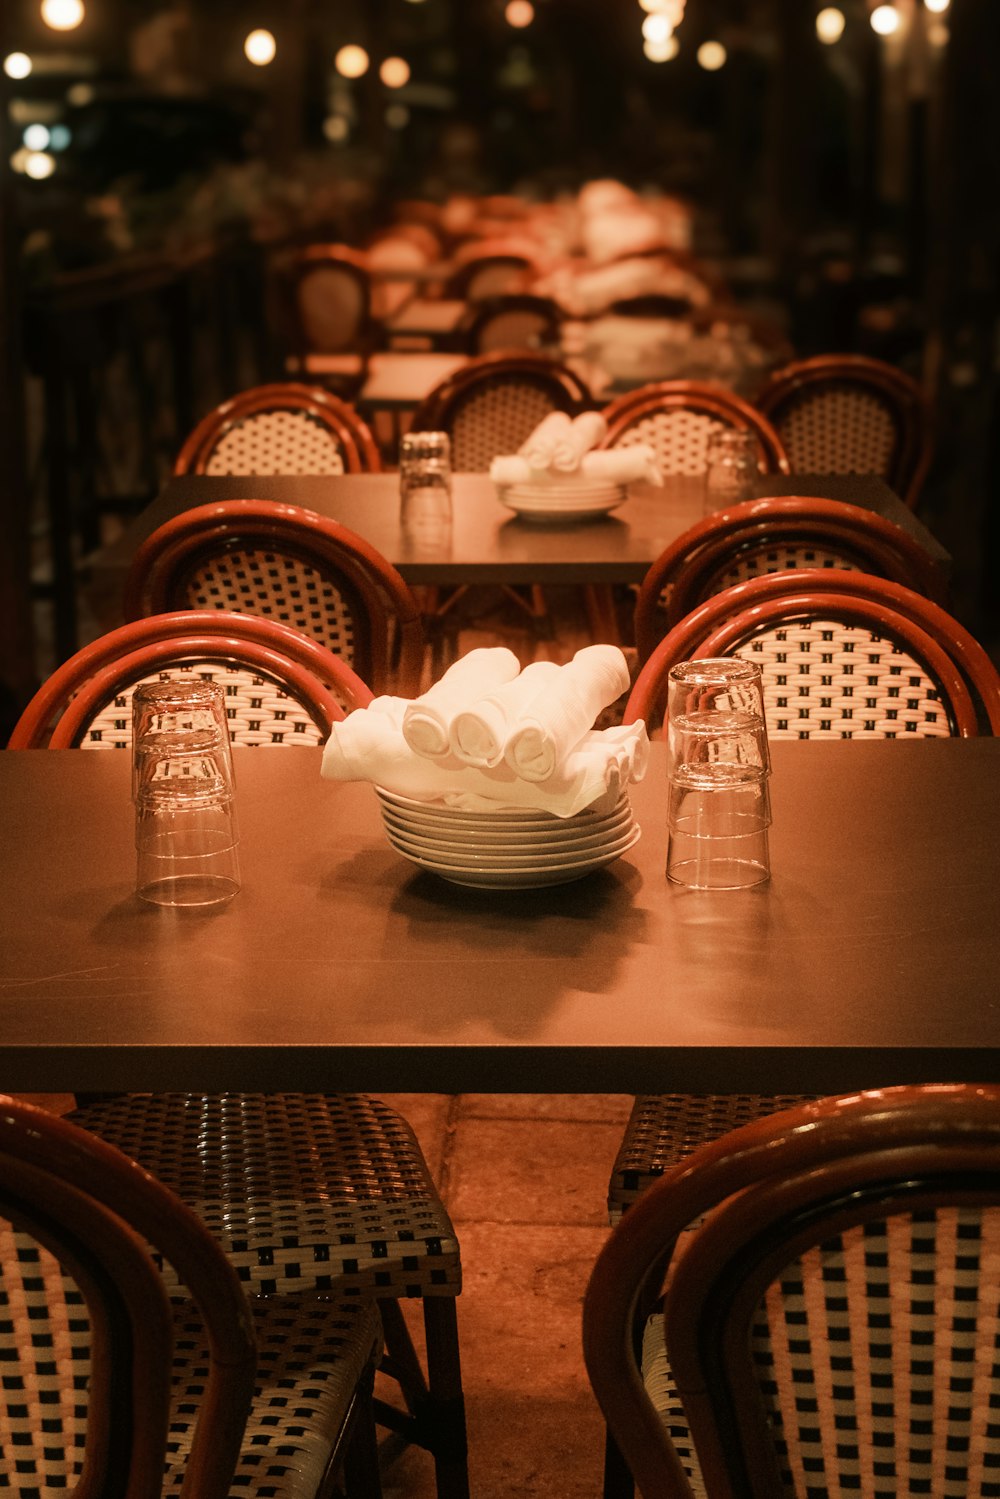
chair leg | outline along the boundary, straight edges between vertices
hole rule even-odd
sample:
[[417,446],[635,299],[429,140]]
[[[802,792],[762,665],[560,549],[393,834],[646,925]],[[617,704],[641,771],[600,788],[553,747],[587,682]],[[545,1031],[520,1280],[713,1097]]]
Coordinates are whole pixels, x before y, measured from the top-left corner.
[[425,1297],[422,1302],[427,1356],[427,1370],[425,1379],[398,1302],[387,1300],[381,1303],[387,1357],[382,1367],[398,1382],[410,1418],[403,1416],[376,1400],[376,1418],[430,1452],[434,1460],[438,1499],[468,1499],[469,1490],[466,1428],[455,1297]]
[[370,1383],[366,1385],[358,1390],[353,1426],[343,1458],[343,1492],[346,1499],[383,1499]]

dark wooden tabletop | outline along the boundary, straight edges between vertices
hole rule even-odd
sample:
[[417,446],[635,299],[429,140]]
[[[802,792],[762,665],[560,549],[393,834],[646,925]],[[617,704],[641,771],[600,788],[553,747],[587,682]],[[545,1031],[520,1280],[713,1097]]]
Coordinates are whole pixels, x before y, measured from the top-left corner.
[[371,787],[320,780],[318,750],[236,749],[244,888],[227,908],[203,915],[146,907],[135,898],[128,755],[79,751],[3,752],[0,761],[0,1088],[20,1091],[186,1089],[352,1089],[456,1091],[824,1091],[916,1080],[1000,1080],[1000,742],[987,740],[780,742],[773,746],[772,882],[749,892],[694,892],[665,881],[665,787],[662,745],[632,799],[643,836],[619,861],[573,884],[538,890],[493,892],[459,889],[408,863],[387,844]]
[[[514,514],[499,501],[494,485],[486,474],[456,474],[453,478],[453,523],[450,547],[422,550],[404,535],[400,523],[398,473],[329,476],[245,477],[188,476],[170,479],[161,494],[93,564],[105,587],[117,588],[140,540],[170,517],[197,505],[235,498],[262,498],[300,505],[336,519],[364,536],[413,583],[524,583],[559,584],[640,582],[663,549],[703,515],[703,480],[699,477],[669,476],[661,488],[637,483],[620,509],[596,519],[569,523],[536,522]],[[840,499],[871,509],[909,530],[942,563],[947,554],[882,479],[872,476],[802,476],[761,478],[759,493],[798,493]]]

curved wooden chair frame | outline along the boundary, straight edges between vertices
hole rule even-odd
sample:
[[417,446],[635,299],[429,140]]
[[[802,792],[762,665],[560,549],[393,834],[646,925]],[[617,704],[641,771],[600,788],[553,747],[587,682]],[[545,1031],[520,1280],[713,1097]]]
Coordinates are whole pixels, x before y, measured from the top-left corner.
[[626,724],[641,718],[651,726],[661,717],[670,666],[681,660],[730,654],[763,630],[798,620],[835,618],[871,629],[876,634],[898,642],[919,662],[923,663],[941,692],[951,734],[963,738],[980,734],[980,716],[993,734],[1000,733],[1000,675],[979,643],[939,605],[900,585],[861,573],[806,569],[761,576],[715,595],[678,623],[654,650],[635,682],[623,715]]
[[[775,1430],[760,1399],[761,1370],[753,1368],[747,1319],[783,1266],[852,1225],[884,1221],[893,1214],[929,1214],[935,1207],[1000,1206],[1000,1088],[994,1085],[925,1085],[890,1088],[819,1100],[757,1120],[702,1146],[647,1189],[612,1233],[595,1264],[584,1301],[583,1338],[586,1367],[597,1401],[644,1499],[690,1499],[694,1491],[664,1421],[643,1385],[635,1347],[636,1313],[674,1260],[664,1299],[665,1346],[707,1494],[772,1495],[786,1490],[775,1470]],[[941,1340],[951,1346],[951,1301],[943,1299],[933,1320],[941,1323]],[[992,1377],[988,1360],[967,1371],[985,1385],[977,1401],[987,1401]],[[913,1336],[908,1299],[899,1305],[902,1338]],[[903,1366],[914,1351],[909,1341],[899,1351]],[[815,1272],[815,1294],[832,1293]],[[826,1421],[822,1444],[838,1442]],[[968,1422],[958,1421],[963,1438],[969,1435]],[[673,1255],[682,1233],[687,1247]],[[830,1375],[829,1345],[823,1364]],[[988,1276],[984,1256],[978,1275]]]
[[[565,314],[556,302],[549,298],[526,293],[510,293],[484,298],[469,304],[455,331],[455,344],[475,356],[481,352],[481,340],[493,324],[506,317],[521,314],[535,319],[540,330],[538,342],[543,345],[556,343]],[[503,349],[496,348],[485,352],[504,353],[512,356],[532,349],[528,344],[517,345],[508,342]]]
[[[773,496],[742,502],[703,518],[670,544],[651,566],[640,587],[635,606],[635,637],[640,662],[646,662],[665,632],[691,612],[712,590],[712,583],[728,563],[736,564],[771,547],[822,548],[841,553],[863,572],[880,575],[942,602],[945,582],[935,562],[908,532],[872,511],[843,502],[808,496]],[[661,604],[664,589],[667,593],[665,612]]]
[[755,398],[755,403],[781,434],[800,400],[823,390],[852,387],[872,393],[891,414],[897,437],[884,476],[911,510],[915,506],[933,456],[933,424],[930,403],[918,383],[893,365],[861,354],[830,354],[794,361],[775,371]]
[[412,425],[413,430],[446,430],[454,416],[471,396],[485,385],[519,382],[542,389],[550,397],[553,407],[575,414],[594,405],[593,398],[584,381],[565,365],[544,355],[525,352],[498,351],[473,357],[444,380],[424,398],[415,412]]
[[753,431],[757,438],[760,456],[766,472],[790,473],[790,466],[779,436],[765,416],[736,394],[706,382],[669,380],[644,385],[614,399],[602,411],[609,427],[601,446],[607,448],[617,446],[624,434],[641,421],[665,413],[686,411],[710,417],[734,428]]
[[418,602],[402,576],[366,539],[339,523],[301,507],[257,499],[223,501],[190,509],[164,523],[140,544],[126,577],[124,607],[127,620],[187,606],[187,580],[214,556],[256,546],[280,552],[330,578],[347,603],[354,627],[352,668],[377,694],[392,689],[404,695],[416,695],[423,663],[424,633]]
[[319,387],[290,381],[266,384],[248,389],[222,403],[204,417],[187,437],[174,465],[174,475],[204,474],[218,445],[227,434],[255,417],[276,412],[302,413],[330,433],[340,452],[345,473],[380,472],[382,467],[379,451],[371,430],[350,404]]
[[350,709],[367,706],[373,694],[359,676],[344,662],[315,641],[279,621],[230,612],[185,610],[155,615],[119,627],[86,646],[57,668],[28,703],[10,737],[8,749],[76,748],[93,717],[121,692],[144,676],[188,660],[215,661],[259,671],[286,687],[327,737],[334,722],[344,718],[344,702]]
[[[358,356],[361,367],[376,344],[376,327],[372,316],[370,275],[367,260],[363,253],[341,243],[320,243],[284,252],[274,260],[270,274],[276,314],[288,352],[301,368],[307,368],[309,355],[338,354]],[[325,270],[336,270],[350,282],[357,294],[358,303],[356,331],[349,337],[339,339],[337,348],[321,347],[321,342],[311,336],[302,314],[300,295],[304,282]]]

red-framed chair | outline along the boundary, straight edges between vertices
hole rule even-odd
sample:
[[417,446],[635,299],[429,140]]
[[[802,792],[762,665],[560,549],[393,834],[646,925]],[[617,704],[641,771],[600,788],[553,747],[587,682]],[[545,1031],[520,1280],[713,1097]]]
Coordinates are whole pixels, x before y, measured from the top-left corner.
[[933,427],[929,401],[917,382],[895,367],[877,359],[857,354],[827,354],[793,362],[774,372],[754,401],[770,420],[780,436],[796,473],[873,473],[884,477],[911,509],[915,507],[933,455]]
[[970,736],[1000,732],[1000,674],[979,642],[937,603],[899,584],[864,573],[803,569],[757,577],[712,596],[678,623],[656,647],[639,674],[626,705],[625,722],[641,719],[654,726],[661,716],[669,667],[678,660],[728,654],[745,655],[762,665],[768,733],[773,738]]
[[757,439],[760,466],[763,473],[789,472],[789,463],[780,438],[766,418],[745,400],[722,387],[699,381],[667,380],[644,385],[617,397],[603,409],[609,427],[601,446],[607,448],[645,443],[654,449],[658,465],[664,474],[704,475],[707,465],[707,446],[710,433],[721,428],[734,428],[753,431]]
[[635,638],[640,664],[645,662],[665,633],[711,595],[760,574],[800,568],[828,568],[878,574],[942,602],[945,584],[937,564],[908,532],[872,511],[842,502],[809,496],[773,496],[741,502],[701,519],[668,546],[651,566],[638,592],[635,608]]
[[6,1482],[22,1494],[63,1492],[144,1499],[182,1492],[194,1499],[222,1499],[233,1492],[287,1499],[320,1499],[340,1476],[354,1495],[380,1493],[370,1394],[382,1330],[371,1297],[329,1297],[316,1292],[249,1301],[232,1264],[192,1210],[151,1174],[94,1135],[21,1099],[0,1097],[0,1262],[4,1291],[0,1336],[5,1375],[0,1385]]
[[409,697],[417,694],[423,662],[425,633],[417,600],[401,575],[367,540],[339,523],[301,507],[247,498],[194,507],[162,524],[139,545],[126,578],[124,607],[127,620],[181,608],[216,608],[277,618],[312,636],[353,667],[377,695],[391,689]]
[[55,670],[27,704],[11,735],[7,748],[129,748],[131,744],[131,692],[141,682],[167,676],[190,674],[224,683],[230,733],[234,744],[325,744],[333,723],[371,700],[371,691],[350,666],[308,636],[278,621],[232,612],[184,610],[156,615],[118,627],[80,650]]
[[673,1167],[632,1207],[600,1252],[584,1295],[583,1350],[591,1385],[630,1476],[643,1499],[846,1493],[987,1493],[996,1460],[996,1430],[982,1415],[994,1399],[995,1359],[976,1350],[993,1348],[999,1333],[993,1257],[1000,1234],[1000,1090],[994,1085],[925,1084],[851,1093],[783,1111],[718,1138]]
[[318,387],[290,381],[267,384],[244,390],[207,413],[186,439],[174,465],[174,474],[264,475],[287,474],[331,474],[381,471],[382,464],[377,445],[368,426],[349,403]]

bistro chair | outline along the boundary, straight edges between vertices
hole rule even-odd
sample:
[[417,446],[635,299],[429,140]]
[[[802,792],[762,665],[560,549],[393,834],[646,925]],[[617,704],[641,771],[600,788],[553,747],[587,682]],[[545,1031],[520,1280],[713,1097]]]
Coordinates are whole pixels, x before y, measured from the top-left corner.
[[372,1297],[332,1296],[312,1289],[249,1301],[228,1258],[189,1207],[138,1163],[71,1122],[14,1098],[0,1098],[0,1274],[3,1283],[0,1484],[24,1496],[65,1491],[102,1499],[154,1499],[183,1492],[190,1499],[225,1499],[236,1493],[270,1499],[321,1499],[336,1492],[362,1499],[380,1494],[371,1405],[372,1378],[382,1336]]
[[911,509],[915,507],[931,461],[933,446],[931,413],[928,400],[917,383],[894,366],[860,354],[831,354],[795,361],[774,372],[754,401],[776,428],[796,473],[874,473],[884,478]]
[[[71,1119],[136,1158],[199,1213],[255,1295],[291,1295],[301,1288],[380,1300],[388,1355],[382,1366],[400,1382],[407,1410],[377,1400],[378,1420],[434,1454],[441,1499],[467,1499],[464,1415],[455,1300],[461,1287],[460,1253],[456,1236],[412,1130],[399,1113],[365,1094],[120,1095],[83,1101]],[[29,704],[10,741],[9,748],[130,748],[132,690],[138,682],[189,670],[224,682],[234,744],[322,744],[345,711],[322,683],[324,671],[352,707],[366,707],[372,695],[361,679],[313,640],[271,620],[210,611],[186,611],[121,627],[65,663]],[[425,1378],[398,1303],[400,1297],[421,1299],[428,1349]],[[314,714],[303,733],[288,732],[288,700],[297,689]],[[279,733],[256,702],[269,689],[275,693],[287,673],[287,695],[274,710]],[[308,690],[309,666],[318,673]]]
[[322,388],[289,381],[247,389],[210,411],[188,436],[174,464],[174,474],[243,475],[336,474],[380,471],[382,465],[376,442],[366,423],[348,403]]
[[512,292],[520,292],[541,273],[541,265],[535,254],[519,241],[501,238],[472,241],[453,257],[459,263],[445,281],[443,294],[446,299],[474,302],[487,298]]
[[472,355],[488,353],[525,351],[534,352],[557,346],[565,314],[556,302],[550,298],[523,293],[505,293],[471,302],[455,330],[455,344]]
[[194,507],[168,520],[140,543],[126,577],[124,607],[127,620],[180,608],[229,610],[272,617],[310,635],[352,667],[378,695],[391,689],[409,697],[418,692],[424,653],[424,631],[417,599],[399,573],[368,541],[342,524],[301,507],[262,500],[230,500]]
[[293,375],[322,375],[325,381],[337,381],[347,392],[361,385],[369,356],[378,343],[378,327],[372,315],[370,272],[365,254],[343,244],[316,244],[283,253],[274,260],[270,274],[272,317],[285,357],[286,370]]
[[1000,1236],[1000,1089],[992,1085],[922,1085],[856,1093],[802,1105],[725,1134],[675,1166],[628,1213],[598,1256],[584,1302],[583,1343],[590,1382],[628,1471],[618,1476],[616,1493],[629,1493],[632,1478],[644,1499],[759,1499],[855,1493],[878,1499],[927,1493],[945,1499],[993,1493],[1000,1446],[995,1419],[998,1324],[996,1254]]
[[842,502],[809,496],[775,496],[743,501],[703,518],[670,544],[651,566],[638,592],[635,609],[635,636],[640,662],[645,662],[662,636],[708,597],[759,574],[799,568],[830,568],[882,575],[941,602],[945,582],[935,562],[907,531],[869,510]]
[[789,463],[780,438],[769,422],[746,401],[721,387],[706,382],[667,380],[641,386],[611,401],[603,410],[609,428],[601,447],[610,448],[645,443],[654,449],[658,466],[664,474],[702,475],[706,472],[708,440],[712,432],[726,427],[749,430],[756,434],[760,467],[763,473],[789,472]]
[[353,708],[366,706],[373,694],[347,664],[304,634],[281,622],[244,614],[210,610],[185,610],[155,615],[115,629],[85,647],[55,670],[27,705],[11,735],[7,748],[131,748],[131,692],[141,682],[188,674],[224,684],[230,735],[235,744],[321,745],[328,739],[333,724]]

